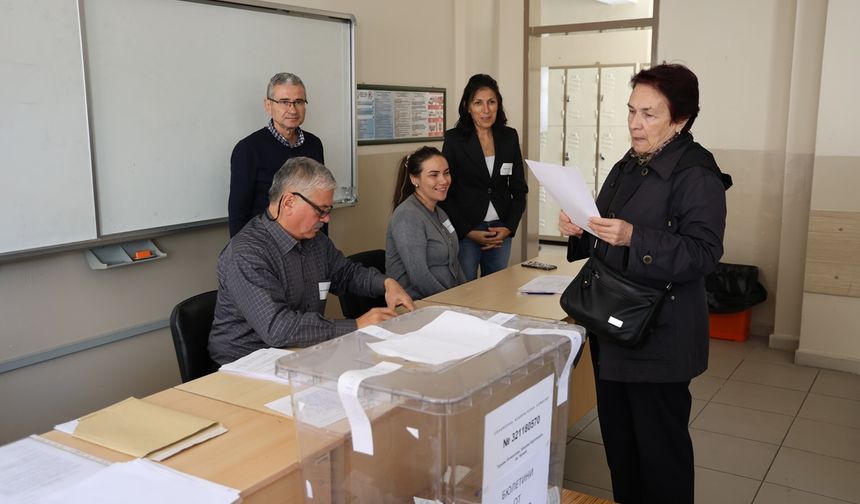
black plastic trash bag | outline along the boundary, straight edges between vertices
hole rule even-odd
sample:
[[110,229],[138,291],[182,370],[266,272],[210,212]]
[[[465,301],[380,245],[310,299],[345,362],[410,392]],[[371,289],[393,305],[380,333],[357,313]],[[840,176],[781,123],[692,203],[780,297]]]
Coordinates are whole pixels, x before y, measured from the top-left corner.
[[706,277],[706,287],[709,311],[711,313],[734,313],[743,311],[767,299],[767,292],[763,285],[758,282],[758,270],[757,266],[719,263],[717,269]]

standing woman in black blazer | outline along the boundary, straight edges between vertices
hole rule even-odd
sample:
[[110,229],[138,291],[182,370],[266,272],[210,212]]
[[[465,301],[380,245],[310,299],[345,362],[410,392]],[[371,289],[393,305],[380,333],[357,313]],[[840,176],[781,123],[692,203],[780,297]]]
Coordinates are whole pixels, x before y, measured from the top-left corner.
[[517,131],[506,126],[507,121],[497,83],[491,76],[477,73],[469,79],[459,104],[459,120],[454,128],[446,132],[442,151],[449,164],[452,180],[447,199],[439,203],[448,215],[457,232],[460,242],[459,259],[467,280],[475,280],[479,265],[482,277],[507,267],[513,237],[526,206],[527,183],[525,179],[522,156]]

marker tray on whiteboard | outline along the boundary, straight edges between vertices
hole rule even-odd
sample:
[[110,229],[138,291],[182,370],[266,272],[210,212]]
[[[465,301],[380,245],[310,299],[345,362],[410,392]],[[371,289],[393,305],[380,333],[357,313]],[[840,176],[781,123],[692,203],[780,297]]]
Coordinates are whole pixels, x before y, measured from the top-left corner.
[[[559,377],[568,363],[572,340],[555,334],[526,334],[525,329],[565,330],[585,334],[580,326],[518,316],[502,321],[501,326],[515,330],[487,351],[443,364],[426,364],[376,353],[368,344],[394,340],[420,329],[448,311],[488,320],[497,313],[450,306],[428,306],[379,324],[383,331],[357,331],[281,358],[276,365],[277,375],[290,380],[307,502],[387,503],[420,502],[513,502],[518,495],[522,502],[551,502],[562,486],[568,407],[566,387],[562,390],[566,399],[559,404]],[[358,382],[345,379],[357,371],[369,375]],[[373,376],[368,370],[386,367],[385,372]]]
[[148,240],[140,240],[118,244],[95,247],[85,251],[85,256],[91,269],[107,269],[134,264],[152,261],[168,256],[156,246],[153,241]]

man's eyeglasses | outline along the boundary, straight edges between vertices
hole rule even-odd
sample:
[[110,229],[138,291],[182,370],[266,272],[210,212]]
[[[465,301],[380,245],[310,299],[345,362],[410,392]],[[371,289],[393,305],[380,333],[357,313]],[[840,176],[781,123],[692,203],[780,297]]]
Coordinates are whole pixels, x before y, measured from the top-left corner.
[[287,108],[293,106],[296,108],[303,108],[307,105],[308,101],[304,99],[298,99],[294,100],[284,99],[277,100],[267,97],[268,100],[277,104],[279,104]]
[[291,194],[298,196],[314,209],[318,214],[320,219],[323,219],[331,214],[333,207],[323,208],[314,203],[299,192],[292,192]]

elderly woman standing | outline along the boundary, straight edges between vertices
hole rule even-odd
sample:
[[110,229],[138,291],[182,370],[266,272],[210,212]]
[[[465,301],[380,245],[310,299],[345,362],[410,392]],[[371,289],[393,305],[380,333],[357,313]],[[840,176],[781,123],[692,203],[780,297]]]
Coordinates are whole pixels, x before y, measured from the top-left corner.
[[662,287],[672,281],[671,289],[645,342],[634,348],[625,348],[591,334],[590,342],[595,374],[599,420],[612,479],[614,499],[621,503],[659,502],[692,503],[694,494],[693,450],[688,428],[691,405],[690,380],[708,368],[709,329],[704,277],[715,268],[722,254],[726,212],[725,191],[731,184],[731,178],[721,173],[711,153],[693,140],[690,130],[699,112],[698,80],[694,73],[682,65],[659,65],[633,76],[627,123],[632,139],[632,149],[613,167],[598,196],[597,205],[602,217],[588,221],[598,237],[586,234],[562,212],[559,225],[563,233],[570,236],[567,259],[573,260],[595,255],[635,282]]
[[450,217],[460,240],[459,258],[467,280],[475,280],[479,265],[482,276],[506,268],[510,255],[511,242],[525,209],[528,189],[524,174],[523,161],[516,130],[506,126],[507,121],[498,85],[492,77],[478,73],[469,79],[459,105],[459,118],[456,127],[446,132],[442,151],[451,169],[452,185],[447,200],[441,204]]

